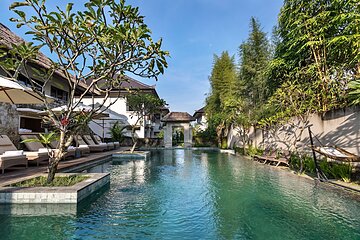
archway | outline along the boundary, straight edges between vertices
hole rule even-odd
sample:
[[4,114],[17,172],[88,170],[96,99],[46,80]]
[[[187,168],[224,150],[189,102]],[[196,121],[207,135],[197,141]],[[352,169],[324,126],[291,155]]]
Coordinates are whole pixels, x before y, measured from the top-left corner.
[[164,125],[164,142],[165,148],[169,148],[173,147],[173,129],[180,128],[184,129],[183,130],[183,145],[185,148],[192,147],[193,144],[192,139],[192,128],[190,122],[195,120],[194,119],[190,114],[189,114],[185,112],[171,112],[165,116],[162,120],[162,122],[166,123]]
[[173,127],[172,128],[172,146],[184,146],[184,129],[183,127],[175,126]]

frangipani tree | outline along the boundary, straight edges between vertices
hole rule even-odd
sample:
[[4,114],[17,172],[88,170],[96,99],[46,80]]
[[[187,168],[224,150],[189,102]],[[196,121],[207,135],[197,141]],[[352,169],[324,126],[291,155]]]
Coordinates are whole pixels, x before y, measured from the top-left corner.
[[146,116],[150,116],[161,111],[161,108],[166,106],[166,104],[165,100],[159,98],[151,94],[145,94],[137,93],[135,94],[129,95],[127,98],[127,103],[132,112],[131,118],[132,117],[136,117],[136,121],[131,125],[131,134],[133,145],[131,149],[131,153],[135,150],[138,140],[137,136],[136,135],[136,129],[138,125],[144,122]]
[[[57,11],[49,11],[47,0],[26,0],[21,2],[15,2],[9,7],[19,16],[10,20],[16,22],[18,27],[26,26],[29,30],[27,34],[31,35],[35,43],[48,49],[52,56],[50,67],[44,72],[42,86],[38,88],[39,84],[28,71],[28,63],[38,56],[39,47],[34,44],[25,44],[13,47],[11,60],[7,62],[7,68],[15,79],[21,70],[31,82],[34,90],[44,95],[44,89],[52,80],[54,73],[62,74],[64,80],[70,87],[69,97],[67,103],[67,109],[60,115],[56,115],[44,98],[44,102],[48,112],[47,119],[59,134],[59,149],[49,163],[48,183],[54,179],[58,164],[65,154],[67,148],[71,143],[76,132],[90,121],[93,115],[105,106],[109,108],[109,103],[106,103],[111,90],[119,86],[124,74],[131,73],[141,77],[154,78],[163,73],[167,65],[166,59],[168,52],[162,50],[162,40],[154,42],[151,37],[151,31],[144,22],[144,17],[140,15],[138,8],[126,5],[125,0],[91,0],[84,5],[83,11],[73,11],[73,3],[67,4],[65,8],[57,7]],[[85,96],[96,93],[103,95],[103,103],[85,112],[73,111]],[[78,97],[76,91],[80,85],[86,88]]]

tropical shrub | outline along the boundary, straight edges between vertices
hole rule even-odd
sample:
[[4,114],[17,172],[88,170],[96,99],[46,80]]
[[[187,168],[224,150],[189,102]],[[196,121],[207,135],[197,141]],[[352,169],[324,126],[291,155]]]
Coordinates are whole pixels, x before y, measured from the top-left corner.
[[306,155],[302,157],[303,167],[304,165],[304,171],[309,173],[312,174],[316,173],[315,163],[314,162],[313,158]]
[[330,170],[332,174],[335,178],[343,180],[345,182],[350,182],[351,180],[351,176],[352,168],[350,164],[339,164],[335,163],[331,166],[331,170]]
[[[329,162],[325,159],[320,159],[318,162],[318,166],[327,178],[334,179],[340,179],[345,182],[350,182],[352,174],[352,168],[350,164]],[[295,154],[293,154],[290,159],[290,167],[295,170],[300,172],[305,172],[311,174],[315,174],[316,170],[314,161],[312,157],[306,155],[302,156]]]
[[164,137],[164,130],[161,130],[157,136],[159,138],[163,139]]
[[125,127],[120,125],[119,121],[116,121],[112,127],[111,126],[110,132],[111,136],[114,141],[122,142],[124,139],[123,131]]
[[237,154],[250,156],[252,157],[256,155],[262,155],[264,152],[264,150],[253,146],[249,146],[249,147],[245,149],[245,152],[243,147],[235,147],[234,149]]
[[201,147],[216,146],[216,131],[213,127],[212,125],[205,129],[206,130],[201,130],[196,128],[194,129],[193,136],[195,144],[193,144],[197,147]]

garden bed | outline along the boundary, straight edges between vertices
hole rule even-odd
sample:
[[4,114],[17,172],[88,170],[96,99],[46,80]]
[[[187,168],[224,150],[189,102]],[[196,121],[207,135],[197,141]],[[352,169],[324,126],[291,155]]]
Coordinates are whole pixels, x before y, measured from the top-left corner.
[[89,176],[83,175],[71,175],[67,176],[56,176],[52,182],[51,183],[47,183],[47,177],[45,176],[40,176],[30,179],[15,183],[8,186],[6,187],[65,187],[72,186],[85,180],[89,178]]
[[[11,183],[9,186],[0,188],[0,204],[13,203],[77,203],[90,195],[109,183],[110,181],[110,173],[92,173],[90,174],[57,174],[58,177],[79,176],[75,178],[73,178],[78,180],[82,178],[82,181],[76,183],[71,186],[59,187],[52,186],[42,187],[19,187],[27,182],[33,182],[34,177],[20,180],[16,183]],[[47,178],[44,174],[42,177]]]

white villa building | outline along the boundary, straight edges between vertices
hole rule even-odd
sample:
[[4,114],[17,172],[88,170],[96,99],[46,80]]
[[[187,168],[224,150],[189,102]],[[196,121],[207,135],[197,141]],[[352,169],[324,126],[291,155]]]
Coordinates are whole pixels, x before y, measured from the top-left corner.
[[194,120],[195,119],[194,127],[198,127],[199,129],[199,130],[203,131],[207,129],[208,124],[207,123],[207,119],[206,119],[204,107],[198,110],[197,109],[193,115]]
[[[111,105],[106,112],[110,116],[104,119],[94,120],[90,125],[91,130],[96,134],[104,138],[110,138],[110,129],[117,120],[122,126],[128,126],[127,131],[123,134],[129,138],[131,135],[131,125],[136,124],[137,118],[127,104],[126,98],[130,91],[134,92],[135,91],[141,94],[152,94],[159,98],[158,94],[156,91],[155,86],[150,86],[124,75],[124,81],[122,81],[120,87],[115,89],[111,92],[106,104],[107,106]],[[168,108],[163,108],[159,114],[155,114],[152,116],[146,116],[144,121],[138,123],[136,132],[137,138],[156,138],[162,127],[161,118],[169,112]],[[96,96],[94,97],[85,97],[82,101],[83,104],[91,106],[93,104],[99,104],[103,102],[103,96]]]
[[[43,110],[43,105],[35,105],[23,104],[19,105],[11,104],[6,104],[0,103],[0,132],[3,134],[8,134],[12,139],[16,138],[18,134],[23,132],[23,131],[35,133],[44,132],[44,129],[42,125],[42,116],[38,113]],[[61,71],[55,71],[52,79],[48,82],[44,88],[45,90],[45,94],[55,98],[64,103],[68,100],[70,88],[66,80],[66,78]],[[10,51],[13,44],[17,45],[26,41],[18,36],[4,25],[0,23],[0,46],[5,50]],[[45,81],[39,76],[33,73],[33,68],[40,70],[49,69],[51,62],[49,58],[39,51],[37,58],[28,63],[27,71],[29,71],[33,78],[41,84]],[[17,80],[24,85],[30,85],[30,81],[25,76],[24,69],[21,69]],[[88,86],[84,83],[80,83],[76,91],[77,94],[81,94]],[[0,76],[9,77],[4,70],[0,66]]]

